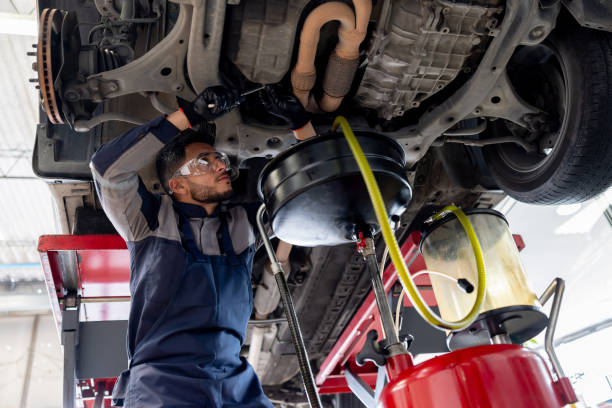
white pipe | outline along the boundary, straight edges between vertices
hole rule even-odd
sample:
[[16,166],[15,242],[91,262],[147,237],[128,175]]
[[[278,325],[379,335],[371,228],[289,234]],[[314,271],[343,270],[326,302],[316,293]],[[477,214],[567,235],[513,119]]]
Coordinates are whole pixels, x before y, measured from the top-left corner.
[[[274,274],[271,269],[269,263],[266,263],[261,280],[257,288],[254,298],[254,302],[255,316],[257,320],[262,320],[267,318],[277,307],[280,301],[280,295]],[[248,356],[247,359],[256,373],[259,362],[259,359],[262,349],[264,334],[268,328],[255,325],[252,329]],[[277,259],[281,263],[287,277],[290,272],[290,266],[289,257],[292,247],[292,245],[280,240],[276,250]]]
[[261,352],[265,328],[254,326],[251,333],[251,337],[247,359],[253,368],[257,374],[260,352]]

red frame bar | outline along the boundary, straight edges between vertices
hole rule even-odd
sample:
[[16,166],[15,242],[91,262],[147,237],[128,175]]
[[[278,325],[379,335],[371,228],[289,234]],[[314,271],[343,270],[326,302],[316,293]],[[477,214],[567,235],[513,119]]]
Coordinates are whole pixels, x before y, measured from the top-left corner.
[[98,250],[121,249],[127,249],[126,243],[119,235],[111,234],[100,234],[96,235],[44,235],[39,238],[38,251],[41,252],[67,250]]
[[523,235],[517,234],[512,234],[512,236],[514,240],[516,245],[519,252],[523,250],[526,246],[526,245],[522,236]]
[[[363,347],[368,331],[375,329],[382,334],[380,318],[373,292],[370,292],[362,305],[355,314],[321,366],[316,378],[316,383],[321,394],[350,392],[344,376],[344,366],[348,363],[352,371],[359,375],[368,385],[375,387],[377,372],[377,367],[370,362],[362,367],[356,366],[355,357]],[[401,248],[402,257],[409,266],[409,272],[413,274],[425,268],[424,260],[419,252],[420,233],[412,233],[404,243]],[[398,279],[397,271],[391,263],[383,274],[383,284],[387,294]],[[421,294],[428,305],[432,306],[436,305],[435,298],[432,290],[422,290]],[[414,280],[417,285],[431,285],[429,277],[425,275]],[[411,306],[410,301],[404,296],[404,306]]]
[[[44,235],[39,238],[38,248],[52,311],[59,334],[61,330],[61,311],[60,300],[65,294],[63,278],[62,264],[59,257],[74,263],[77,276],[73,277],[78,283],[78,295],[84,298],[93,298],[97,297],[118,298],[129,296],[129,256],[126,243],[119,235],[103,234],[105,235]],[[81,317],[84,320],[116,320],[127,319],[127,303],[123,305],[104,303],[88,304]]]
[[93,408],[97,390],[100,383],[104,382],[105,388],[104,386],[105,395],[103,407],[111,407],[112,397],[112,393],[116,378],[91,378],[93,379],[81,380],[78,381],[77,385],[81,392],[81,400],[84,408]]
[[[327,377],[322,385],[318,386],[318,392],[320,395],[327,394],[334,394],[351,392],[347,384],[344,374],[332,374]],[[360,378],[373,389],[376,387],[377,371],[368,367],[370,371],[362,372],[357,372]]]

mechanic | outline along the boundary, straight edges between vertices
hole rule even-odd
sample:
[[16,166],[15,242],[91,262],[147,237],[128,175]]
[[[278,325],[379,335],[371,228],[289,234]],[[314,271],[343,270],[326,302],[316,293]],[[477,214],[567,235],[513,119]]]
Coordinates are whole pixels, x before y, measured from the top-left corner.
[[[126,241],[130,256],[130,284],[131,302],[127,338],[129,368],[120,375],[113,391],[113,404],[130,407],[192,406],[211,407],[272,407],[254,371],[245,358],[239,356],[252,308],[251,270],[254,252],[255,205],[229,205],[225,202],[232,194],[231,176],[233,172],[227,156],[212,147],[213,132],[208,124],[237,106],[245,98],[237,91],[218,86],[205,89],[192,103],[182,102],[180,110],[138,127],[102,146],[93,156],[90,165],[102,207],[118,232]],[[268,113],[284,119],[290,129],[309,129],[313,132],[308,115],[296,99],[268,88],[259,95]],[[159,179],[169,195],[155,194],[147,190],[137,172],[155,158]],[[197,125],[202,129],[199,133],[187,129]]]

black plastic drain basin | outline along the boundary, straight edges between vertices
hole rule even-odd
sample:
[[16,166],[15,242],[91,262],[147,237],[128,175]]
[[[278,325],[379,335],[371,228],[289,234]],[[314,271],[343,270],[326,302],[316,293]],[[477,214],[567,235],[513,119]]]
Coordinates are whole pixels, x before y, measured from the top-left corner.
[[[342,133],[333,132],[306,140],[281,153],[266,165],[259,177],[258,192],[261,199],[265,202],[274,232],[279,239],[300,246],[338,245],[353,241],[356,231],[368,228],[377,233],[379,228],[367,190],[356,162]],[[389,137],[367,132],[355,132],[379,185],[389,216],[400,215],[411,199],[411,189],[405,177],[405,160],[404,151],[398,143]]]

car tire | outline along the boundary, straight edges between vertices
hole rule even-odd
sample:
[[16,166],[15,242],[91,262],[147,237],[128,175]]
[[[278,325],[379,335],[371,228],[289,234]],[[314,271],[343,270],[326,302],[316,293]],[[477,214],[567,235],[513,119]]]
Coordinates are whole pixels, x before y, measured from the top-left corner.
[[[557,115],[557,128],[546,136],[550,148],[542,148],[542,140],[537,141],[538,153],[528,154],[517,145],[509,143],[488,146],[483,149],[484,157],[494,179],[500,188],[514,198],[522,202],[542,204],[561,204],[582,202],[595,196],[607,189],[612,183],[612,34],[576,27],[565,27],[555,31],[541,45],[518,48],[508,67],[508,74],[517,92],[522,98],[553,116]],[[505,121],[497,120],[492,123],[490,136],[501,136],[508,128],[503,129]],[[555,94],[555,86],[559,99],[551,103],[550,94]]]

